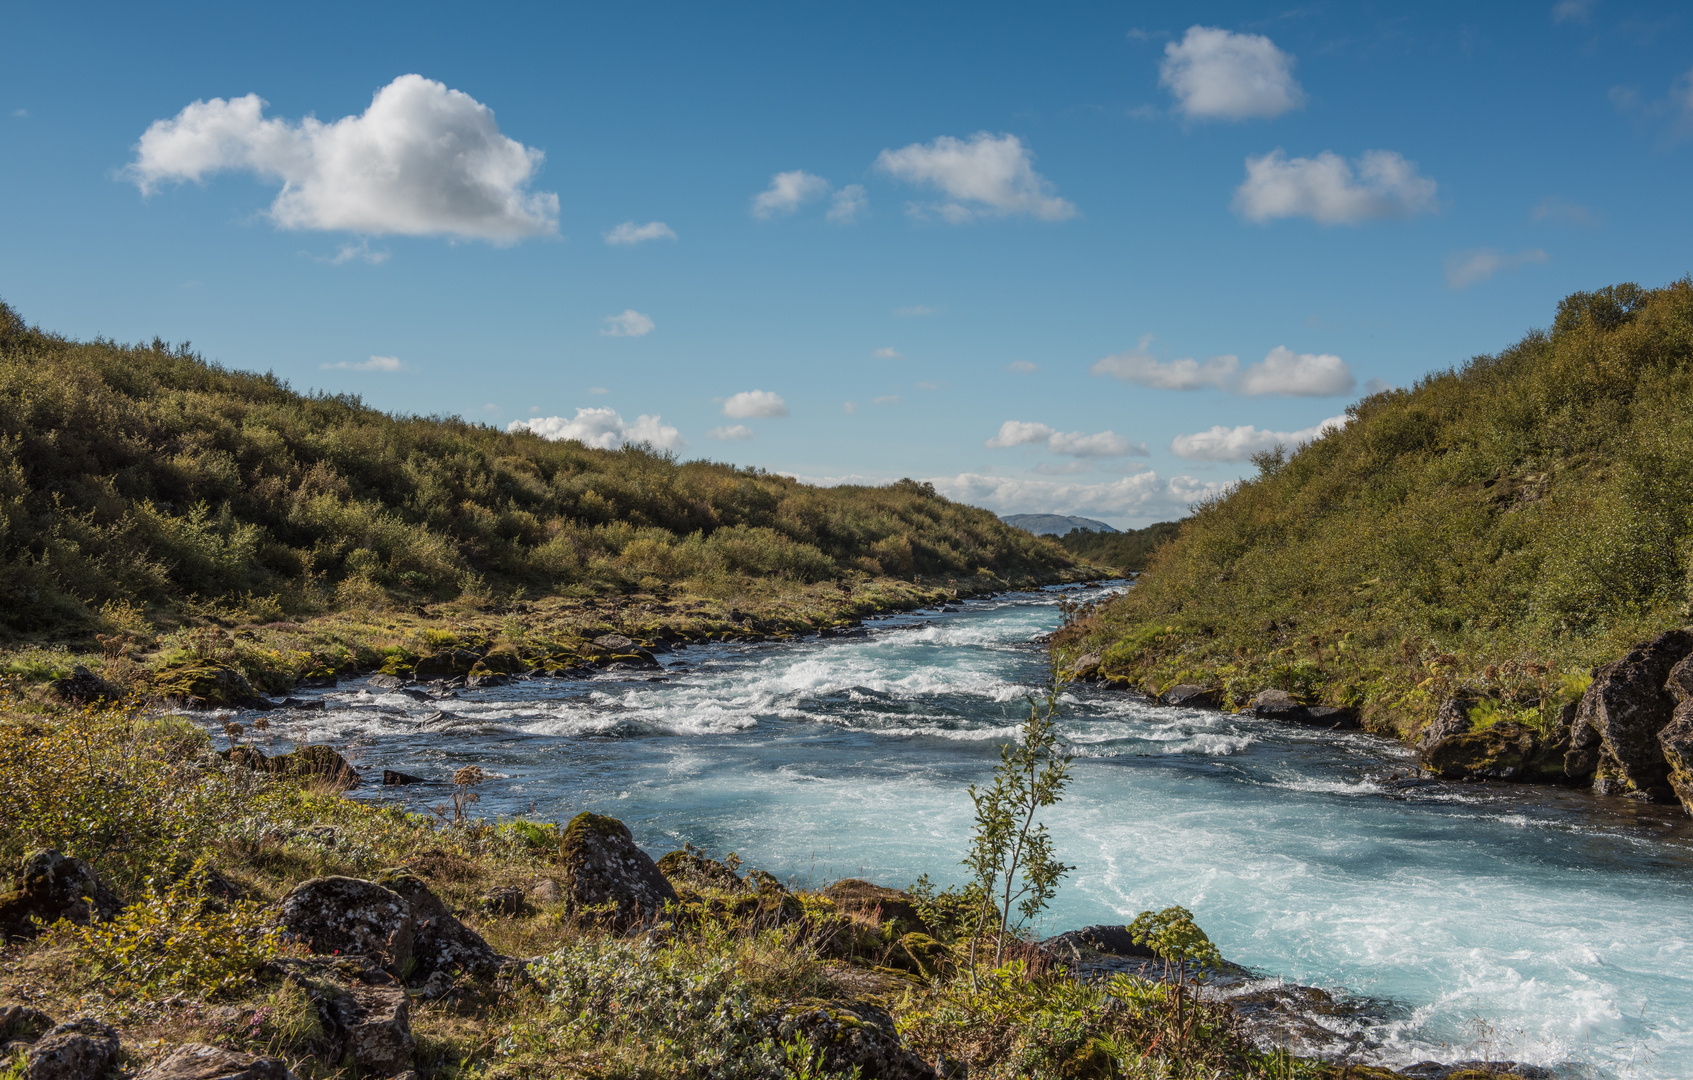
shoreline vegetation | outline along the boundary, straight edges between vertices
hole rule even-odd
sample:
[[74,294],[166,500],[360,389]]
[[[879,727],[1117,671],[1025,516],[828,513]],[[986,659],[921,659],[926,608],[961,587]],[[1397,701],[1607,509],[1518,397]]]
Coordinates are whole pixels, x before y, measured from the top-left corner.
[[1417,747],[1424,768],[1448,778],[1584,785],[1604,794],[1693,807],[1693,704],[1693,666],[1679,667],[1693,649],[1693,515],[1693,280],[1654,289],[1624,284],[1564,298],[1548,331],[1534,330],[1506,350],[1371,396],[1348,409],[1349,423],[1307,444],[1258,454],[1256,474],[1195,508],[1176,538],[1157,548],[1131,590],[1104,603],[1076,608],[1053,640],[1054,654],[1072,676],[1144,693],[1166,704],[1251,711],[1261,717],[1330,728],[1359,726]]

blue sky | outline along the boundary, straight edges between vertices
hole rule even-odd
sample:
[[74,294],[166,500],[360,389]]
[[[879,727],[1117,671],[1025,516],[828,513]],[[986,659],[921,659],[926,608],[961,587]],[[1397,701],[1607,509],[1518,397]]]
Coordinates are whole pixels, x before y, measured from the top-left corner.
[[1001,512],[1069,512],[1130,526],[1180,515],[1187,501],[1247,473],[1252,449],[1314,431],[1375,385],[1404,385],[1547,324],[1561,295],[1626,280],[1657,286],[1690,272],[1688,177],[1693,160],[1693,26],[1681,5],[1567,1],[1495,5],[703,5],[499,6],[8,5],[8,58],[0,80],[0,296],[40,325],[81,337],[188,340],[212,359],[407,412],[444,413],[610,444],[640,437],[698,455],[819,479],[931,478],[942,491]]

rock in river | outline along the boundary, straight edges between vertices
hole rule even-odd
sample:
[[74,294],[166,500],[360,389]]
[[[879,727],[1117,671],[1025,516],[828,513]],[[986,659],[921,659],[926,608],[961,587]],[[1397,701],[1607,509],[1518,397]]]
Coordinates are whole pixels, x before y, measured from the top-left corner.
[[1672,670],[1693,651],[1693,634],[1675,629],[1634,647],[1621,660],[1599,667],[1578,708],[1565,761],[1565,772],[1574,779],[1592,775],[1594,789],[1602,794],[1622,795],[1647,801],[1673,801],[1676,797],[1670,783],[1670,768],[1658,735],[1672,722],[1677,700],[1666,687]]

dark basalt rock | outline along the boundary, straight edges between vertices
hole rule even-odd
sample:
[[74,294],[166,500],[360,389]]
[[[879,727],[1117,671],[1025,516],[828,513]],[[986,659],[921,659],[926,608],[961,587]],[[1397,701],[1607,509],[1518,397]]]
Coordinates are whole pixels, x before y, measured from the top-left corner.
[[823,1053],[823,1068],[833,1074],[847,1074],[858,1070],[862,1076],[882,1080],[931,1080],[935,1075],[933,1069],[901,1042],[891,1015],[882,1007],[862,1001],[811,1001],[793,1003],[767,1018],[765,1023],[772,1036],[786,1041],[802,1035]]
[[462,675],[468,673],[482,657],[479,653],[463,648],[452,648],[419,659],[415,668],[416,674],[445,676]]
[[1693,634],[1677,629],[1637,645],[1619,661],[1598,667],[1576,713],[1564,770],[1573,779],[1592,775],[1594,790],[1602,794],[1622,795],[1647,801],[1673,801],[1676,797],[1669,780],[1670,768],[1658,735],[1672,721],[1677,701],[1666,687],[1672,670],[1693,652]]
[[263,766],[274,775],[321,779],[343,790],[359,786],[360,776],[339,753],[324,745],[308,745],[297,748],[290,753],[271,757]]
[[88,863],[51,850],[39,850],[25,855],[21,861],[21,883],[19,889],[0,897],[0,938],[13,939],[33,938],[38,931],[33,919],[49,925],[62,918],[81,926],[109,919],[120,910],[120,900],[102,883]]
[[525,889],[514,886],[508,886],[493,889],[479,897],[476,903],[479,909],[491,915],[513,917],[522,914],[525,908]]
[[1221,694],[1216,690],[1193,684],[1181,684],[1171,687],[1158,697],[1159,703],[1167,706],[1214,710],[1220,708]]
[[279,903],[280,924],[314,953],[361,956],[396,975],[403,971],[413,956],[417,922],[406,897],[375,883],[347,877],[333,876],[308,880],[292,889]]
[[56,1026],[40,1037],[29,1050],[22,1074],[23,1080],[100,1080],[116,1063],[120,1045],[116,1030],[104,1022],[88,1017],[80,1017]]
[[327,703],[320,699],[302,699],[290,696],[279,703],[278,707],[298,711],[326,711]]
[[1548,744],[1538,731],[1513,721],[1502,721],[1480,731],[1471,730],[1445,737],[1427,748],[1421,756],[1423,767],[1447,780],[1493,780],[1548,783],[1563,780],[1563,758],[1566,744],[1560,741]]
[[1062,962],[1072,962],[1088,953],[1156,960],[1157,954],[1148,946],[1135,943],[1125,925],[1094,925],[1054,936],[1041,942],[1041,947]]
[[583,811],[567,825],[560,846],[563,874],[562,887],[572,910],[609,907],[601,917],[620,929],[656,922],[663,916],[664,905],[678,900],[674,888],[659,871],[654,861],[636,846],[626,825],[614,818]]
[[384,770],[381,782],[383,786],[403,786],[427,782],[422,778],[392,770]]
[[1290,724],[1332,730],[1355,730],[1360,726],[1356,711],[1348,708],[1318,705],[1303,705],[1282,691],[1268,691],[1255,697],[1252,712],[1255,717]]
[[406,684],[406,680],[393,675],[383,674],[378,674],[370,677],[367,681],[367,686],[381,690],[387,690],[398,689]]
[[513,681],[513,677],[506,674],[493,673],[489,674],[473,674],[467,678],[467,687],[474,689],[498,687],[508,685]]
[[931,929],[924,922],[910,894],[857,879],[843,879],[822,890],[822,894],[834,902],[842,913],[877,916],[882,924],[895,924],[904,930],[928,933]]
[[70,702],[84,704],[119,700],[123,696],[119,688],[96,675],[84,665],[76,665],[70,676],[52,681],[50,686],[59,696]]
[[1424,753],[1444,739],[1469,732],[1473,725],[1469,715],[1476,702],[1467,699],[1455,698],[1443,702],[1439,708],[1436,717],[1419,736],[1416,746],[1419,753]]
[[299,689],[330,689],[338,686],[339,677],[334,674],[322,676],[308,676],[297,679],[294,686]]
[[198,1043],[188,1043],[178,1047],[175,1051],[137,1075],[135,1080],[299,1080],[281,1059],[256,1056]]

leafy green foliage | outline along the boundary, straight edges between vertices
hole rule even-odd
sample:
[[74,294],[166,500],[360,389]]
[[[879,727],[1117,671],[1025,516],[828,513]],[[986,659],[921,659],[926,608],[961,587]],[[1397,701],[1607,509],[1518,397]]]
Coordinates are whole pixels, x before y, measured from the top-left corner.
[[1086,561],[1115,568],[1123,572],[1138,572],[1144,569],[1153,551],[1179,534],[1182,522],[1157,522],[1142,529],[1108,533],[1077,528],[1062,536],[1058,541],[1067,552]]
[[1133,942],[1148,947],[1169,965],[1173,965],[1185,974],[1189,967],[1219,967],[1224,963],[1220,952],[1195,922],[1191,911],[1178,906],[1171,906],[1158,912],[1146,911],[1140,913],[1127,927]]

